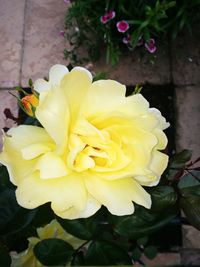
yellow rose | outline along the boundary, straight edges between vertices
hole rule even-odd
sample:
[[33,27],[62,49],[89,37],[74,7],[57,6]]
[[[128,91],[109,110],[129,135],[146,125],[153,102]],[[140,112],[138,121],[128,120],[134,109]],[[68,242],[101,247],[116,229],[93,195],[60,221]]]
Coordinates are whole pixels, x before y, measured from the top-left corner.
[[44,227],[38,228],[37,231],[38,237],[34,237],[28,238],[29,243],[28,248],[28,249],[18,254],[13,254],[12,257],[12,262],[11,267],[40,267],[44,266],[37,259],[34,254],[33,250],[36,244],[42,240],[50,238],[56,238],[61,239],[65,241],[71,245],[74,249],[76,249],[82,245],[85,241],[77,238],[73,236],[65,231],[64,230],[56,220],[52,220],[50,224],[48,224]]
[[166,147],[167,139],[163,131],[169,125],[157,109],[149,108],[149,102],[140,94],[125,97],[126,87],[118,82],[111,80],[100,80],[92,83],[92,76],[85,68],[77,67],[69,72],[64,65],[54,65],[50,70],[48,82],[39,78],[34,84],[34,88],[39,94],[39,103],[36,109],[35,115],[44,128],[33,126],[22,125],[8,131],[4,138],[4,148],[0,156],[0,162],[7,166],[11,181],[17,186],[16,195],[18,203],[25,208],[31,209],[50,201],[51,207],[59,217],[71,219],[92,216],[103,204],[114,215],[125,215],[134,213],[134,202],[147,208],[151,208],[151,197],[141,186],[153,186],[157,184],[168,163],[168,157],[159,151]]

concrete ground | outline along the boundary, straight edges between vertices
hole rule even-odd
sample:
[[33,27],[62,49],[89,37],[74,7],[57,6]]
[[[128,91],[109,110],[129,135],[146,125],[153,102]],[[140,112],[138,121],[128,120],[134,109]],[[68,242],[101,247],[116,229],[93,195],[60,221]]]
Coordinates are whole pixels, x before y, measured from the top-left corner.
[[[0,129],[4,127],[12,127],[13,123],[10,119],[6,119],[4,112],[5,108],[10,108],[16,117],[18,113],[17,100],[10,94],[17,85],[28,87],[27,82],[29,78],[35,79],[48,76],[48,71],[51,66],[56,63],[68,63],[63,57],[63,51],[65,47],[69,45],[62,36],[59,35],[60,31],[64,29],[64,17],[68,5],[62,0],[14,0],[10,1],[0,0],[0,107]],[[135,52],[127,58],[122,58],[119,63],[114,67],[109,65],[105,66],[104,59],[94,64],[93,70],[98,71],[108,71],[108,78],[113,78],[127,85],[144,84],[146,83],[160,85],[173,84],[176,91],[176,97],[174,100],[177,116],[176,117],[176,145],[178,151],[184,148],[192,149],[194,153],[192,157],[196,158],[200,153],[200,139],[199,137],[200,125],[200,49],[199,42],[200,32],[198,31],[191,37],[186,34],[182,34],[173,44],[166,44],[158,49],[154,64],[146,64],[144,59],[141,63],[139,55]],[[200,232],[188,226],[183,228],[183,249],[181,253],[159,255],[155,260],[148,264],[158,265],[169,262],[170,265],[182,263],[194,264],[193,260],[196,259],[196,265],[200,265],[200,261],[199,257],[190,257],[191,253],[191,249],[197,256],[200,251]]]

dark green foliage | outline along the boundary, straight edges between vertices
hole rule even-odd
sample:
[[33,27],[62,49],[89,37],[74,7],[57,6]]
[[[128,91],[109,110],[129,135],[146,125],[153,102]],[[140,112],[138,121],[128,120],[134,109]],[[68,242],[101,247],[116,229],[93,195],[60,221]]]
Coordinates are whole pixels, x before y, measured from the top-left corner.
[[86,263],[89,265],[131,265],[131,260],[129,256],[126,251],[125,251],[119,246],[113,243],[111,243],[103,241],[93,241],[90,245],[87,251],[86,258]]
[[61,239],[52,238],[50,239],[45,239],[36,244],[34,248],[34,252],[39,261],[44,265],[49,266],[64,266],[70,261],[74,251],[73,247],[69,244]]
[[18,204],[15,197],[15,191],[10,189],[7,189],[0,193],[0,235],[6,235],[15,233],[21,231],[29,225],[33,219],[36,213],[36,210],[29,210],[25,209],[18,205]]
[[82,219],[70,220],[64,219],[57,217],[58,221],[65,230],[71,234],[84,240],[91,240],[94,235],[95,235],[97,228],[97,222],[91,217],[87,219]]
[[180,199],[180,206],[183,210],[187,218],[191,224],[199,230],[200,230],[200,171],[191,171],[181,178],[180,182],[178,184],[179,191],[181,196]]
[[4,246],[3,247],[0,243],[0,267],[9,267],[11,263],[11,258],[9,254],[9,250]]

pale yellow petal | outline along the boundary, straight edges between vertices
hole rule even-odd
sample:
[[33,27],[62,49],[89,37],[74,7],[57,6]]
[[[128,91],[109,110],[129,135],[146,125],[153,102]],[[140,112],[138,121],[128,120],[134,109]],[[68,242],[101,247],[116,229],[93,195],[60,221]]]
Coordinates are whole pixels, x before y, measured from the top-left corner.
[[94,198],[90,195],[89,195],[87,200],[86,207],[82,210],[78,209],[74,207],[72,207],[63,211],[59,212],[57,212],[57,215],[65,219],[72,219],[83,218],[87,218],[93,215],[101,208],[101,204]]
[[87,200],[87,195],[82,177],[74,175],[69,175],[65,177],[45,180],[39,178],[39,172],[35,172],[35,173],[29,176],[25,179],[19,183],[16,193],[17,200],[20,205],[25,208],[32,209],[37,207],[45,203],[50,202],[53,210],[57,214],[66,210],[71,207],[75,207],[76,209],[83,210],[85,209]]
[[64,76],[61,83],[61,87],[65,94],[69,108],[71,121],[70,119],[71,126],[70,124],[71,128],[75,124],[82,105],[90,87],[92,82],[91,79],[91,74],[86,69],[82,68],[75,68],[70,72]]
[[40,177],[43,179],[54,179],[54,178],[66,176],[68,173],[67,167],[65,162],[59,156],[54,153],[50,152],[46,153],[38,159],[35,169],[40,171]]
[[26,147],[33,144],[44,142],[49,142],[53,144],[52,139],[48,135],[44,129],[39,127],[33,126],[24,125],[14,128],[10,129],[4,139],[4,144],[3,151],[0,155],[0,162],[5,165],[8,169],[11,181],[17,185],[19,181],[28,175],[32,173],[35,167],[36,160],[25,160],[22,155],[23,155],[22,150]]
[[69,72],[67,67],[63,65],[59,64],[55,64],[57,65],[53,65],[50,69],[49,74],[49,82],[52,86],[59,85],[64,76]]
[[92,82],[93,78],[91,72],[85,68],[83,67],[78,66],[76,67],[75,67],[70,71],[74,72],[72,71],[77,71],[81,72],[81,71],[85,73],[86,75],[87,73],[87,75],[91,82]]
[[149,113],[154,115],[159,121],[159,128],[163,130],[164,130],[170,126],[169,122],[166,122],[166,119],[162,116],[160,111],[158,109],[154,108],[150,108],[149,111]]
[[85,101],[83,105],[83,111],[85,116],[88,117],[94,117],[94,115],[101,114],[105,112],[108,113],[111,111],[125,99],[125,97],[126,87],[123,85],[115,81],[111,80],[100,80],[95,82],[94,82],[90,88],[89,92]]
[[134,117],[135,116],[141,115],[146,113],[149,107],[149,104],[147,100],[140,94],[134,94],[136,95],[129,96],[125,98],[124,98],[123,102],[118,105],[116,109],[116,111],[120,112],[123,114]]
[[146,176],[142,175],[134,176],[134,178],[140,185],[147,186],[155,186],[159,183],[160,179],[160,176],[152,172],[149,174],[144,175]]
[[161,130],[157,128],[157,129],[154,130],[154,134],[156,135],[158,142],[156,146],[156,147],[158,150],[162,150],[166,148],[168,141],[166,136],[164,132]]
[[167,166],[168,162],[168,156],[165,154],[158,151],[153,151],[151,160],[149,168],[158,175],[160,176],[163,173]]
[[51,84],[47,81],[46,81],[43,79],[37,79],[33,84],[34,90],[38,92],[39,93],[46,91],[47,91],[51,90]]
[[133,201],[148,208],[151,206],[151,200],[149,194],[135,181],[131,178],[126,178],[112,181],[108,181],[101,179],[97,177],[89,177],[86,181],[86,185],[88,190],[93,197],[97,199],[100,203],[107,207],[112,214],[121,216],[122,215],[132,214],[134,211],[134,207],[132,201]]
[[27,160],[33,159],[41,155],[54,149],[55,145],[51,143],[43,142],[45,143],[41,143],[31,144],[23,148],[22,147],[21,153],[22,151],[22,157]]
[[56,149],[57,153],[61,154],[65,151],[68,140],[69,117],[69,112],[67,100],[65,96],[64,92],[62,88],[56,88],[56,87],[49,91],[48,93],[44,92],[40,94],[40,101],[35,113],[37,118],[55,142],[57,145]]
[[43,79],[38,79],[33,83],[33,87],[35,91],[39,93],[51,90],[51,84]]
[[35,126],[27,125],[21,125],[15,128],[11,128],[7,133],[8,136],[12,136],[13,142],[15,142],[15,145],[14,145],[16,149],[21,149],[29,145],[37,143],[48,142],[53,142],[53,141],[44,128]]

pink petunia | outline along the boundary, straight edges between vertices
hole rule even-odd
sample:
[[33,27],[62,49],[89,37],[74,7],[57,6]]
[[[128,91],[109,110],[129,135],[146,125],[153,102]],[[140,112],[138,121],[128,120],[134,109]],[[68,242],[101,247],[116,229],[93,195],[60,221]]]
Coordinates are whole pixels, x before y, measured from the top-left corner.
[[100,19],[103,24],[107,23],[109,21],[114,18],[116,14],[115,11],[109,10],[111,11],[108,11],[104,14],[106,15],[101,16],[101,18]]
[[157,49],[155,45],[155,40],[152,38],[149,40],[150,41],[145,43],[145,47],[150,53],[154,53],[156,50]]
[[127,31],[129,28],[129,26],[128,22],[127,22],[123,20],[118,22],[117,22],[116,26],[117,26],[118,31],[123,33]]
[[122,42],[125,44],[129,44],[131,40],[131,36],[128,34],[127,36],[123,37]]

